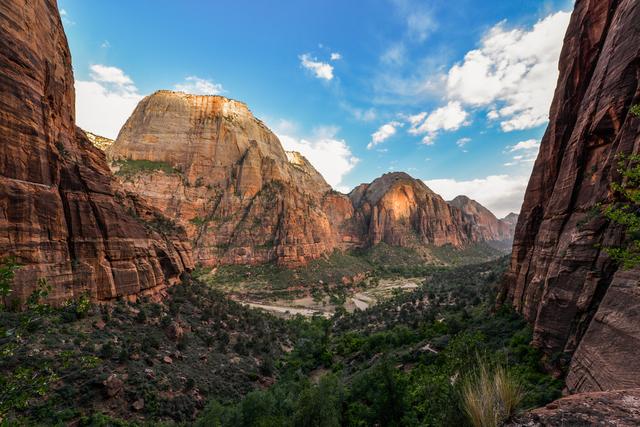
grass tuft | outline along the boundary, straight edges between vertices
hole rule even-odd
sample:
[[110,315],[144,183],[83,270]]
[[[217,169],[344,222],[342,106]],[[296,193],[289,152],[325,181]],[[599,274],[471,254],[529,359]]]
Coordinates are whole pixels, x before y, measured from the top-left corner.
[[524,398],[524,391],[520,383],[502,366],[491,367],[481,362],[476,374],[467,379],[462,388],[462,405],[467,416],[472,425],[476,427],[497,427],[513,416]]

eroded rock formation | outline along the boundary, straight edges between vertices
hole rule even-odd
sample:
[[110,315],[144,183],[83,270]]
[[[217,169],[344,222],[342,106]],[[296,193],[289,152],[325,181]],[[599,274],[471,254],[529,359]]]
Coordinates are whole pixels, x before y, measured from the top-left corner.
[[471,224],[464,221],[462,211],[446,203],[443,198],[432,191],[422,181],[416,180],[404,172],[386,174],[369,184],[363,184],[355,188],[349,195],[356,212],[356,222],[361,226],[361,235],[365,236],[367,243],[373,245],[383,242],[398,246],[409,246],[419,244],[431,244],[437,246],[449,244],[459,248],[479,239],[470,232]]
[[49,299],[57,304],[86,292],[95,299],[104,300],[143,293],[154,294],[178,280],[181,273],[191,266],[189,244],[178,234],[170,233],[165,236],[153,228],[154,221],[162,217],[138,197],[128,197],[112,177],[103,152],[94,147],[74,122],[74,85],[70,54],[55,0],[4,0],[0,7],[0,257],[13,256],[22,266],[17,273],[12,297],[23,298],[29,295],[39,279],[44,278],[53,289]]
[[640,118],[630,113],[630,107],[640,101],[640,2],[633,0],[577,0],[565,39],[560,62],[560,75],[550,114],[550,124],[542,141],[516,230],[511,265],[504,297],[534,325],[534,343],[551,356],[562,352],[573,355],[566,382],[570,392],[640,387],[640,363],[636,352],[640,346],[640,270],[621,271],[601,248],[620,245],[624,238],[622,231],[599,214],[596,204],[613,202],[612,183],[620,180],[617,155],[640,152]]
[[632,389],[634,390],[583,393],[574,395],[557,400],[544,407],[526,413],[517,417],[506,426],[521,427],[569,426],[599,426],[622,427],[636,427],[640,421],[640,389]]
[[245,104],[218,96],[196,96],[166,91],[160,91],[141,101],[108,153],[125,186],[149,199],[165,213],[183,224],[194,241],[199,261],[209,265],[220,263],[260,263],[274,260],[286,265],[297,265],[332,251],[339,244],[327,216],[322,208],[323,196],[331,189],[321,176],[302,156],[285,152],[277,138],[265,125],[254,117]]
[[493,213],[477,202],[465,196],[459,196],[448,203],[456,207],[462,211],[465,219],[470,225],[473,233],[476,233],[476,239],[479,240],[491,241],[510,242],[513,237],[513,232],[517,218],[517,214],[509,214],[516,217],[509,216],[503,220],[497,219]]
[[421,182],[401,173],[388,174],[371,183],[359,186],[348,196],[334,191],[306,159],[298,153],[284,151],[277,137],[260,121],[254,117],[245,104],[219,96],[197,96],[168,91],[159,91],[143,100],[125,125],[116,141],[107,151],[114,170],[128,190],[142,195],[169,216],[183,225],[194,242],[198,260],[207,265],[226,264],[251,264],[273,261],[290,266],[303,264],[333,251],[385,242],[392,245],[451,245],[461,248],[473,242],[503,238],[499,226],[484,231],[484,223],[470,221],[457,207],[449,205]]

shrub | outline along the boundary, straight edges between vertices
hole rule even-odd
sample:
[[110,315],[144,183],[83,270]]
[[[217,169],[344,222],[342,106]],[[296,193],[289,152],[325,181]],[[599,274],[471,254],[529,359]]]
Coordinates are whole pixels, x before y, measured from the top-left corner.
[[486,363],[480,362],[478,370],[465,381],[462,388],[462,405],[469,420],[475,427],[497,427],[501,425],[513,415],[524,398],[524,392],[519,382],[502,366],[489,367]]

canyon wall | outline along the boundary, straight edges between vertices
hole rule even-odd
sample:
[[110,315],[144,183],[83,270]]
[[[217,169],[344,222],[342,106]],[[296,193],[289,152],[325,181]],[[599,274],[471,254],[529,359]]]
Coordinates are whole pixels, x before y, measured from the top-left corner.
[[[198,96],[168,91],[159,91],[142,100],[113,144],[106,149],[113,169],[125,188],[148,199],[164,213],[184,227],[193,242],[197,259],[205,265],[230,264],[253,264],[274,261],[285,266],[297,266],[337,250],[370,246],[383,242],[398,246],[451,245],[460,248],[475,242],[508,238],[491,213],[473,221],[460,209],[447,203],[418,180],[402,173],[387,174],[371,183],[359,186],[348,195],[334,192],[304,156],[294,152],[285,152],[276,136],[240,102],[218,96]],[[496,223],[488,226],[482,222],[489,217]]]
[[630,113],[630,107],[640,102],[640,3],[636,0],[578,0],[566,34],[560,61],[560,75],[550,113],[550,123],[542,141],[516,229],[510,270],[502,298],[511,302],[534,326],[534,343],[555,360],[562,354],[572,357],[566,381],[568,392],[621,389],[640,386],[640,360],[637,356],[640,340],[640,269],[623,271],[608,257],[603,248],[623,244],[623,230],[604,219],[597,206],[615,201],[611,184],[622,180],[618,168],[618,154],[639,153],[640,133],[640,118]]
[[53,287],[48,299],[57,305],[86,292],[96,301],[141,294],[157,294],[165,287],[178,281],[181,273],[192,266],[189,244],[180,233],[156,231],[152,224],[162,216],[137,197],[127,195],[112,177],[104,153],[93,146],[84,133],[75,127],[74,86],[70,53],[55,0],[4,0],[0,5],[0,258],[13,257],[20,265],[11,297],[24,300],[34,289],[39,279],[45,279]]

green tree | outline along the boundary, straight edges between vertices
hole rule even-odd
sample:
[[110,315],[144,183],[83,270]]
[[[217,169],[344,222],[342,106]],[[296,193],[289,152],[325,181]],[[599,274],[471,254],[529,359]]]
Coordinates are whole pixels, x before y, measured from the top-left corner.
[[627,270],[640,264],[640,155],[620,155],[618,163],[618,170],[622,176],[621,182],[615,182],[611,186],[620,200],[603,208],[604,215],[613,222],[622,226],[625,231],[626,243],[620,247],[608,247],[604,249],[609,256],[618,262]]
[[0,303],[2,303],[2,306],[6,306],[8,297],[12,291],[13,279],[14,281],[15,273],[20,267],[16,262],[15,259],[10,257],[0,261]]
[[[618,197],[618,202],[614,203],[603,208],[604,215],[613,222],[622,226],[625,232],[628,241],[621,247],[608,247],[604,249],[610,257],[621,264],[623,268],[630,269],[640,264],[640,155],[636,154],[618,156],[618,171],[622,177],[620,182],[614,182],[611,187]],[[630,107],[630,115],[640,118],[640,103]]]

